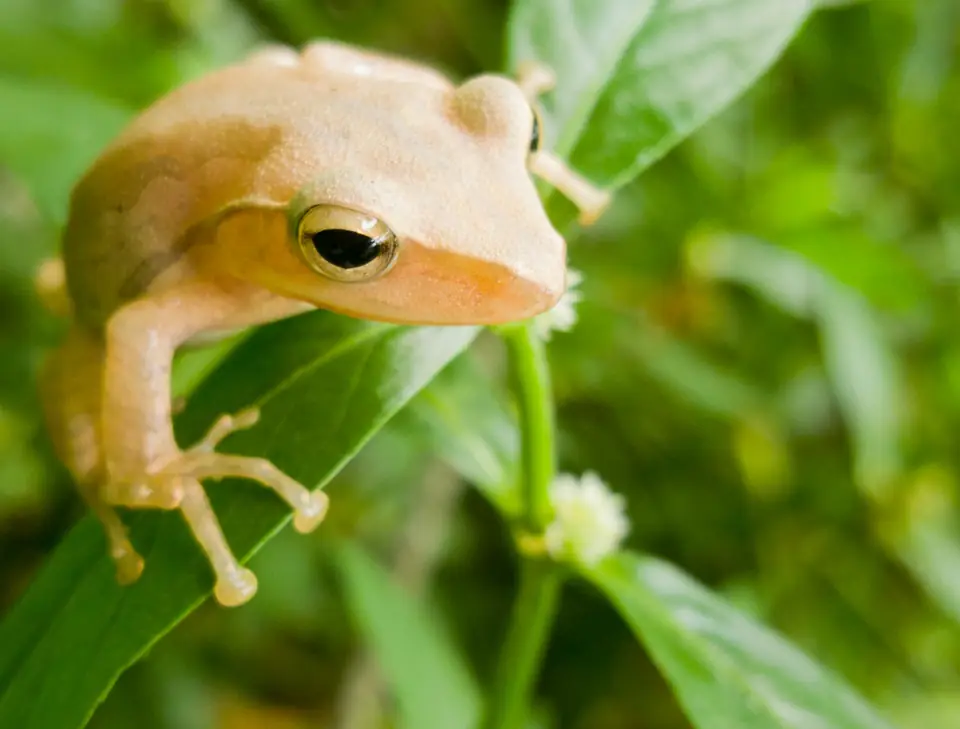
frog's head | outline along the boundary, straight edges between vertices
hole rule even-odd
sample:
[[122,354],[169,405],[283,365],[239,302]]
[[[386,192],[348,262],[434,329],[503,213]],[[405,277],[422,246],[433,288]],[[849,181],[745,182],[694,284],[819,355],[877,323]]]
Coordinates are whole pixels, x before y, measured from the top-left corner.
[[539,131],[536,115],[518,85],[500,76],[481,76],[449,89],[408,84],[357,84],[355,89],[338,88],[329,98],[331,119],[318,125],[327,130],[311,142],[311,151],[322,163],[322,171],[301,188],[287,206],[287,244],[300,270],[289,268],[270,283],[287,295],[303,299],[322,307],[364,318],[416,324],[492,324],[525,319],[551,309],[565,289],[566,243],[548,219],[529,172],[537,172]]

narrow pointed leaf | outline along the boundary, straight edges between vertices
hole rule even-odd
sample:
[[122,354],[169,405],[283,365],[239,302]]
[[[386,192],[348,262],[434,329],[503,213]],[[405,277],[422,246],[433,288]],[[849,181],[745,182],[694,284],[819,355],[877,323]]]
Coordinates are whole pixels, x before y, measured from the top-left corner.
[[[221,451],[268,457],[289,474],[309,486],[325,484],[383,424],[473,340],[475,328],[406,328],[361,322],[318,312],[265,327],[243,342],[199,388],[178,423],[180,443],[194,442],[219,414],[258,404],[262,414],[259,425],[224,442]],[[142,512],[130,519],[133,541],[147,561],[141,581],[128,588],[117,586],[99,526],[88,516],[64,540],[26,594],[0,626],[0,726],[27,729],[74,729],[83,726],[123,670],[208,596],[213,585],[209,568],[177,513]],[[246,481],[227,481],[207,487],[233,551],[247,558],[290,519],[289,509],[270,491]]]
[[367,643],[372,651],[398,704],[400,727],[404,729],[475,729],[481,714],[480,691],[452,641],[426,606],[409,594],[379,565],[357,546],[345,544],[340,551],[340,565],[344,580],[347,602]]
[[902,392],[896,356],[875,314],[867,303],[858,293],[822,278],[817,288],[816,311],[826,370],[831,380],[838,403],[851,434],[854,450],[854,475],[859,486],[872,496],[887,495],[902,469],[900,445],[904,398]]

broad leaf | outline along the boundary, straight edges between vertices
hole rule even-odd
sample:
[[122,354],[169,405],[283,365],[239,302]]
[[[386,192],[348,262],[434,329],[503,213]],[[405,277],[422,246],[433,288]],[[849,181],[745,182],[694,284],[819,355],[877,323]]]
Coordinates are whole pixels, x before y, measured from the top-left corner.
[[480,691],[448,636],[428,609],[395,583],[389,574],[361,549],[352,545],[344,545],[340,551],[340,563],[345,585],[346,600],[352,615],[376,658],[397,701],[401,728],[406,729],[474,729],[481,715]]
[[498,386],[468,355],[459,358],[438,376],[413,402],[409,411],[414,416],[428,447],[476,487],[504,513],[515,515],[520,508],[520,496],[517,487],[519,448],[518,421]]
[[[395,412],[474,339],[476,328],[404,328],[363,322],[316,312],[265,327],[244,342],[202,385],[177,423],[181,443],[192,443],[219,414],[257,404],[262,410],[261,424],[224,442],[223,451],[265,456],[304,484],[323,486]],[[117,586],[99,526],[89,516],[67,536],[29,590],[0,627],[0,725],[30,729],[74,729],[83,725],[119,675],[211,592],[211,571],[176,513],[141,512],[131,519],[132,539],[146,559],[146,572],[134,587]],[[246,559],[289,520],[289,511],[275,495],[250,482],[227,481],[207,487],[232,549]]]
[[594,582],[608,597],[643,644],[675,690],[688,717],[698,729],[890,729],[890,724],[878,716],[850,687],[768,629],[752,621],[673,566],[653,558],[626,553],[611,557],[595,568],[583,570],[584,576]]
[[557,91],[544,97],[545,121],[552,138],[548,143],[591,179],[611,190],[625,184],[744,92],[775,61],[810,13],[810,0],[518,0],[510,20],[509,69],[531,60],[543,61],[557,73]]

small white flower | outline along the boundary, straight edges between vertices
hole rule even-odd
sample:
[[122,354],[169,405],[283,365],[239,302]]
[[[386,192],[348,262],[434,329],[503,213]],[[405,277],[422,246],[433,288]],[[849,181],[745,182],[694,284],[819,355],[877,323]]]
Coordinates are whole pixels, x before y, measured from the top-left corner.
[[569,474],[558,475],[551,486],[551,501],[555,511],[554,521],[547,527],[544,536],[544,543],[549,554],[560,561],[566,559],[592,566],[618,548],[631,527],[626,515],[624,498],[610,490],[597,474],[587,471],[579,478]]
[[546,341],[550,340],[553,331],[570,331],[577,322],[576,305],[582,300],[582,295],[578,288],[584,277],[578,270],[568,268],[566,274],[566,290],[556,305],[551,309],[538,316],[534,320],[534,327],[538,335]]

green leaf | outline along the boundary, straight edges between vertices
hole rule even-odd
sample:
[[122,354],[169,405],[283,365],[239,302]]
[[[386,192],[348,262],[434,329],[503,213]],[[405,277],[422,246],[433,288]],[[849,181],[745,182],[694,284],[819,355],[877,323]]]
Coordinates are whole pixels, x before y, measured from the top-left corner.
[[519,451],[518,421],[498,385],[468,355],[459,358],[440,374],[413,402],[410,411],[417,418],[429,447],[466,479],[505,514],[515,515],[521,506],[518,487]]
[[799,253],[771,244],[751,236],[721,233],[698,236],[690,240],[686,252],[689,267],[697,274],[705,277],[733,282],[750,288],[766,300],[794,316],[809,317],[813,309],[813,280],[820,275],[818,270]]
[[109,0],[39,3],[34,0],[5,0],[0,5],[0,68],[10,75],[63,85],[75,90],[86,90],[98,97],[115,100],[132,108],[142,108],[182,82],[218,65],[235,59],[260,38],[240,8],[227,3],[201,3],[167,2],[161,16],[142,4],[130,8],[126,0]]
[[666,390],[708,413],[728,418],[738,418],[764,409],[765,393],[753,383],[738,377],[732,372],[710,361],[693,347],[676,338],[668,331],[645,320],[634,322],[630,341],[623,343],[624,349]]
[[833,278],[833,272],[821,269],[799,252],[769,244],[752,237],[736,235],[721,235],[701,238],[693,243],[688,252],[691,267],[702,275],[743,284],[791,314],[814,320],[818,324],[825,369],[828,375],[841,413],[853,440],[855,479],[867,494],[878,495],[890,486],[902,469],[901,436],[905,400],[896,354],[882,327],[878,316],[862,293]]
[[[232,436],[223,451],[268,457],[293,477],[308,485],[325,485],[375,432],[472,341],[478,331],[473,327],[409,328],[369,323],[319,312],[289,319],[261,329],[244,342],[198,389],[177,424],[180,443],[190,444],[221,414],[256,404],[262,409],[261,421],[254,429]],[[209,594],[213,583],[209,568],[177,513],[139,512],[130,520],[133,541],[147,560],[142,580],[128,588],[117,586],[99,526],[88,516],[67,536],[28,591],[0,627],[0,725],[30,729],[74,729],[83,725],[119,675]],[[289,510],[276,496],[260,486],[239,480],[208,485],[213,504],[233,550],[245,560],[289,520]]]
[[673,687],[690,721],[701,729],[891,729],[889,725],[847,685],[776,634],[743,615],[675,567],[653,558],[623,552],[582,573],[605,593],[640,640]]
[[855,460],[854,467],[856,481],[867,493],[877,496],[891,488],[902,467],[901,448],[901,428],[905,399],[901,386],[896,356],[875,315],[863,298],[853,291],[824,279],[816,287],[816,311],[825,366],[841,411],[852,436]]
[[557,74],[557,92],[544,97],[545,123],[552,135],[547,143],[591,179],[612,190],[625,184],[738,97],[774,62],[811,12],[808,0],[568,0],[519,0],[514,6],[509,29],[509,68],[514,69],[527,60],[544,61]]
[[31,80],[23,80],[0,75],[0,109],[16,109],[16,114],[0,114],[0,165],[6,167],[25,182],[42,214],[56,225],[64,223],[71,188],[100,151],[121,128],[130,116],[130,111],[86,92],[65,86]]
[[892,551],[926,593],[932,603],[951,619],[960,625],[960,576],[957,572],[957,566],[960,562],[960,540],[956,537],[960,530],[955,519],[944,523],[923,523],[915,526],[891,544]]
[[814,266],[840,283],[863,294],[873,306],[896,312],[915,310],[923,304],[928,285],[917,266],[901,244],[885,244],[875,241],[861,229],[850,227],[829,227],[825,226],[789,235],[778,236],[777,243],[786,249],[795,251]]
[[348,605],[384,673],[399,705],[400,727],[407,729],[474,729],[481,716],[480,691],[448,635],[442,631],[436,617],[392,579],[390,575],[359,547],[345,543],[339,554]]

